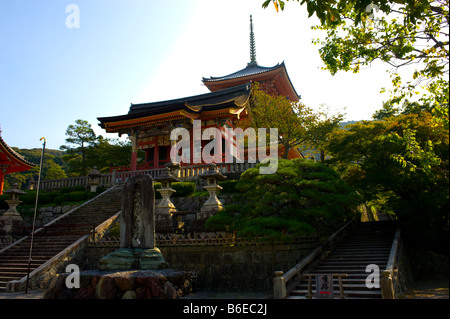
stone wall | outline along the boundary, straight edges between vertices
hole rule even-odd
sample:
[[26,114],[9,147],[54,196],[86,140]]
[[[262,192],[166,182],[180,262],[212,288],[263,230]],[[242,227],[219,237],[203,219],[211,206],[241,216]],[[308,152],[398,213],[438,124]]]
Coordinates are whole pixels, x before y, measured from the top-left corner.
[[[256,291],[271,292],[274,272],[279,270],[287,271],[309,253],[318,246],[318,243],[268,244],[241,246],[208,246],[186,247],[158,247],[161,251],[170,268],[195,273],[194,284],[200,290],[233,291]],[[84,269],[95,269],[97,263],[100,258],[116,249],[112,247],[107,248],[87,247],[84,253],[82,264]]]
[[[77,207],[78,205],[66,205],[62,206],[57,206],[39,207],[36,218],[36,226],[38,227],[46,224],[58,217]],[[26,226],[32,226],[33,216],[34,212],[34,208],[24,214],[20,214]],[[1,215],[7,210],[0,210],[0,215]]]
[[71,282],[68,273],[61,274],[55,277],[45,294],[45,299],[176,299],[184,296],[188,294],[192,291],[192,274],[187,272],[177,271],[169,269],[162,270],[110,271],[103,271],[93,270],[80,272],[79,287],[67,287],[67,279]]

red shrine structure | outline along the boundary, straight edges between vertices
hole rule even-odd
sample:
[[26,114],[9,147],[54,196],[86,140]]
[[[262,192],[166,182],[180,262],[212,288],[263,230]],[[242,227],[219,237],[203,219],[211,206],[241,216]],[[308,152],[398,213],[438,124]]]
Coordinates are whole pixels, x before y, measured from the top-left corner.
[[0,132],[0,196],[3,192],[4,179],[5,175],[16,172],[25,171],[32,168],[36,165],[32,163],[25,160],[23,156],[20,155],[11,148],[6,143],[3,139],[1,135],[1,129]]
[[[281,95],[296,103],[300,98],[289,78],[284,62],[271,67],[260,66],[256,61],[256,53],[252,17],[250,15],[250,61],[245,68],[233,73],[219,77],[202,78],[202,82],[211,91],[204,94],[166,101],[138,104],[131,104],[128,113],[123,115],[104,117],[98,117],[99,125],[109,133],[127,134],[132,143],[131,167],[120,169],[134,171],[143,169],[162,168],[170,161],[170,150],[173,143],[170,139],[170,133],[173,128],[182,127],[188,129],[191,137],[193,135],[193,120],[201,120],[201,130],[214,127],[225,133],[226,128],[234,129],[237,121],[242,118],[248,116],[248,108],[250,100],[252,82],[259,82],[261,88],[271,95]],[[138,149],[145,151],[145,164],[137,166],[137,155]],[[293,158],[302,156],[295,149],[289,151],[288,157]],[[222,135],[222,150],[225,144],[226,134]],[[210,142],[202,141],[202,147]],[[193,152],[191,152],[191,164],[193,161]]]

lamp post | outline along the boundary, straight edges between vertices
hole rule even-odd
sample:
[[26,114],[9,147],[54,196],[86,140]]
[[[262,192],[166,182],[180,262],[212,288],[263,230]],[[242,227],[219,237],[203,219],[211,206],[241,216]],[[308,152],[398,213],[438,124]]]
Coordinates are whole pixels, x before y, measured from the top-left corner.
[[31,236],[31,240],[29,254],[28,265],[27,278],[25,290],[25,295],[28,291],[29,277],[31,265],[32,257],[33,244],[34,238],[35,224],[36,216],[38,201],[40,185],[40,181],[41,177],[42,169],[43,158],[45,150],[46,141],[45,137],[43,137],[39,140],[44,140],[43,145],[40,162],[40,168],[38,178],[35,206],[33,219]]

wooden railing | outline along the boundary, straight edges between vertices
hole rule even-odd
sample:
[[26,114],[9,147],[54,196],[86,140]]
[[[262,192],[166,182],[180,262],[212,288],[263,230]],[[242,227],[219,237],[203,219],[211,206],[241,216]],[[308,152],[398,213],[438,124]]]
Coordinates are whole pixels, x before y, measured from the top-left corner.
[[397,228],[391,248],[389,258],[386,267],[386,269],[381,272],[380,285],[381,287],[382,299],[396,299],[397,295],[397,287],[399,280],[399,275],[398,266],[399,260],[400,238],[400,230],[401,229]]
[[[125,182],[132,177],[138,175],[148,174],[154,178],[161,176],[164,170],[163,168],[157,168],[155,169],[148,169],[133,171],[113,171],[112,173],[104,174],[100,177],[98,186],[103,187],[109,187],[116,184]],[[40,188],[42,190],[56,190],[65,187],[84,186],[86,189],[89,185],[90,178],[87,176],[82,176],[80,177],[73,177],[69,178],[45,180],[41,181]],[[198,164],[200,165],[182,166],[178,171],[178,177],[182,180],[191,180],[206,172],[208,168],[208,164]],[[237,173],[241,173],[248,169],[256,166],[256,163],[221,163],[217,164],[218,169],[222,174]]]
[[273,281],[274,299],[283,299],[287,296],[293,285],[289,285],[289,281],[300,274],[305,268],[320,257],[323,253],[331,248],[335,243],[341,239],[348,230],[354,226],[358,219],[354,218],[345,224],[337,231],[330,236],[322,245],[318,247],[288,271],[284,274],[283,271],[276,271]]

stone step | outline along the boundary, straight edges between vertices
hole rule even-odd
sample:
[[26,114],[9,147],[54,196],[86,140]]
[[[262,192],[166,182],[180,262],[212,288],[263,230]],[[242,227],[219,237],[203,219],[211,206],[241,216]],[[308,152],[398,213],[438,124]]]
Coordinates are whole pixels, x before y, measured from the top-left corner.
[[[360,290],[351,290],[347,291],[345,289],[344,292],[345,299],[353,299],[351,298],[363,299],[367,298],[374,299],[381,299],[381,291],[377,290],[376,291]],[[305,290],[295,290],[291,291],[290,296],[286,299],[306,299],[306,296],[308,292],[307,289]],[[336,299],[340,299],[339,290],[336,291],[334,291],[334,298]],[[312,290],[313,299],[317,299],[315,297],[315,289]],[[301,297],[299,298],[294,298],[296,297]]]
[[386,265],[387,261],[387,259],[378,259],[368,260],[364,259],[360,260],[352,260],[354,261],[348,260],[339,260],[325,259],[318,265],[321,266],[343,266],[347,265],[352,266],[363,266],[365,267],[370,264],[385,265]]
[[[69,246],[83,235],[91,232],[94,226],[97,226],[121,210],[123,187],[119,187],[95,199],[85,206],[80,207],[64,218],[58,220],[51,226],[35,234],[34,238],[32,259],[31,264],[32,269],[35,269],[50,259]],[[14,246],[0,254],[0,290],[6,289],[6,283],[11,280],[15,280],[23,278],[26,274],[28,269],[28,262],[31,239],[31,237]],[[68,224],[70,228],[65,229]],[[76,235],[72,234],[76,231]]]

